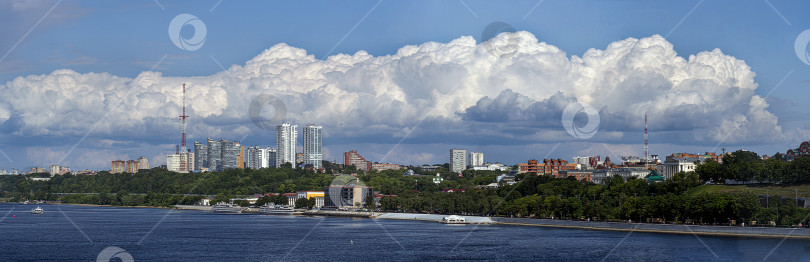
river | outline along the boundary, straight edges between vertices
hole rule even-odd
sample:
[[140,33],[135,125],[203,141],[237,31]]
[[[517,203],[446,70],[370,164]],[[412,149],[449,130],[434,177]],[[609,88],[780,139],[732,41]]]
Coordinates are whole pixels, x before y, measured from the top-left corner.
[[731,261],[810,261],[810,241],[804,240],[680,235],[498,225],[446,225],[434,222],[328,217],[245,215],[224,215],[200,211],[141,208],[96,207],[63,205],[41,205],[46,214],[36,215],[29,213],[36,205],[0,204],[0,261],[34,260],[59,261],[95,260],[100,256],[118,254],[122,259],[131,257],[136,261],[266,261],[410,261],[443,260],[568,261]]

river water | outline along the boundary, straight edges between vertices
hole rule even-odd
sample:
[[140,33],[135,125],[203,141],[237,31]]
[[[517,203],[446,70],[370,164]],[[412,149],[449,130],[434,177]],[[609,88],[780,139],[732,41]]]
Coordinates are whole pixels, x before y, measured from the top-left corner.
[[92,207],[63,205],[42,205],[45,215],[29,214],[36,205],[0,204],[0,261],[34,260],[51,261],[90,261],[116,254],[121,258],[132,258],[136,261],[274,261],[278,260],[301,261],[404,261],[449,260],[564,261],[723,261],[810,261],[810,240],[794,240],[678,235],[494,225],[445,225],[440,223],[396,220],[253,215],[224,215],[201,211],[140,208]]

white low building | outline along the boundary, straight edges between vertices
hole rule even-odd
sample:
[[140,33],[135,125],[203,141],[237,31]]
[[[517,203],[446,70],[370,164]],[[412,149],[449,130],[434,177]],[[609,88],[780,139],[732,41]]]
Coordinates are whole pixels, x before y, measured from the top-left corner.
[[627,180],[634,177],[638,179],[644,179],[651,171],[646,169],[630,168],[611,168],[609,169],[602,169],[593,171],[592,178],[592,182],[599,184],[603,183],[604,179],[613,177],[617,175],[621,176],[624,180]]
[[479,166],[473,166],[472,169],[475,170],[497,171],[504,171],[509,170],[509,167],[503,165],[498,163],[494,163],[496,164],[491,164]]
[[694,172],[697,166],[696,163],[701,160],[697,158],[673,158],[665,161],[663,165],[656,166],[658,173],[663,176],[665,180],[671,179],[676,173],[681,172]]

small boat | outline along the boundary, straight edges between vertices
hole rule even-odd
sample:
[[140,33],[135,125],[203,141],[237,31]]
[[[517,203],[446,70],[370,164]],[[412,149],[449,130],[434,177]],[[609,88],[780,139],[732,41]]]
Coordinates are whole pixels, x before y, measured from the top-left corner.
[[44,210],[40,207],[38,205],[36,208],[31,210],[31,214],[44,214]]
[[212,207],[212,211],[215,213],[225,213],[238,214],[242,212],[242,207],[236,205],[230,204],[223,202],[219,202],[221,203],[218,203]]
[[452,216],[443,217],[441,223],[448,224],[468,224],[465,217],[454,215],[450,215]]
[[259,212],[262,214],[275,215],[292,215],[294,211],[293,207],[286,206],[282,205],[276,205],[273,203],[271,203],[266,205],[259,208]]

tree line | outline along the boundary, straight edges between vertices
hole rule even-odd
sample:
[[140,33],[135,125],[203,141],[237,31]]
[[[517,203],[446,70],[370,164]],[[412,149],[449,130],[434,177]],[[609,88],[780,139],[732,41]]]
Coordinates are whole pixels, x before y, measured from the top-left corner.
[[760,156],[753,152],[740,150],[724,156],[721,163],[711,160],[698,164],[695,171],[699,176],[701,180],[722,183],[727,180],[748,181],[752,181],[764,183],[774,183],[778,182],[791,184],[804,183],[810,183],[810,155],[797,156],[793,161],[787,161],[779,155],[763,160]]
[[[481,187],[493,182],[501,172],[467,170],[460,176],[442,169],[437,172],[444,180],[436,185],[431,175],[404,176],[400,170],[360,172],[359,179],[382,195],[379,208],[384,211],[550,218],[708,223],[727,223],[731,221],[775,221],[780,225],[794,225],[802,222],[808,211],[797,206],[795,198],[764,198],[751,194],[729,194],[689,193],[707,181],[721,181],[725,179],[743,179],[759,172],[751,171],[752,162],[768,163],[742,150],[725,157],[723,164],[707,162],[698,166],[697,172],[677,173],[673,178],[661,183],[650,183],[642,179],[625,180],[618,176],[606,179],[602,184],[528,174],[518,174],[516,185],[500,184],[498,188],[490,189]],[[66,203],[76,203],[133,206],[169,206],[177,204],[193,204],[199,202],[202,196],[186,196],[182,194],[215,195],[213,202],[226,201],[233,197],[276,192],[280,195],[261,197],[257,205],[268,203],[287,204],[287,198],[279,194],[307,190],[323,190],[336,176],[288,167],[259,169],[233,169],[220,172],[180,174],[157,169],[135,174],[111,174],[103,171],[96,175],[65,175],[53,177],[50,181],[31,181],[25,176],[0,176],[0,196],[15,201],[27,199],[36,200],[60,200]],[[801,157],[786,164],[796,172],[809,157]],[[294,203],[298,207],[310,207],[315,204],[313,200],[301,200]],[[465,192],[446,193],[443,189],[466,189]],[[373,199],[365,199],[366,204],[374,203]],[[55,193],[78,193],[60,196]]]

